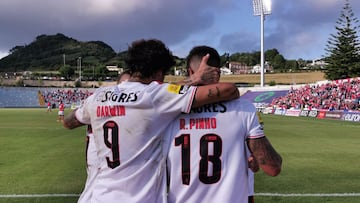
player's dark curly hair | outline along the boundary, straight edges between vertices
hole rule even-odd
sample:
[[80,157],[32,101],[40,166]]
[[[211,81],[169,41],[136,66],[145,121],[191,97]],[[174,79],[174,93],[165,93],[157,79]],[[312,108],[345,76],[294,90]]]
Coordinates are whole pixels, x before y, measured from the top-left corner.
[[190,60],[194,57],[199,57],[201,58],[207,54],[210,54],[210,56],[207,63],[209,66],[218,67],[220,68],[220,65],[221,61],[219,53],[213,48],[208,46],[195,46],[197,47],[193,47],[186,59],[187,68],[191,67],[190,66]]
[[134,41],[128,49],[127,57],[125,60],[126,65],[126,69],[130,70],[132,74],[136,73],[140,73],[139,77],[142,79],[146,78],[150,78],[153,74],[160,70],[164,73],[170,70],[171,67],[175,65],[175,61],[173,56],[171,52],[165,45],[162,41],[155,39],[150,39],[148,40],[142,39],[140,40]]

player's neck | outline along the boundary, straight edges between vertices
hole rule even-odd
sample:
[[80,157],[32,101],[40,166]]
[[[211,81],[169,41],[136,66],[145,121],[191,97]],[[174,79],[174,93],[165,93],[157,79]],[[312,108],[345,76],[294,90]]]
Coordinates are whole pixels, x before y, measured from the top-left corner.
[[129,78],[128,82],[139,82],[144,84],[148,84],[152,82],[154,80],[150,79],[144,79],[137,77],[132,77],[130,78]]
[[164,78],[163,74],[160,72],[162,71],[155,73],[152,77],[148,77],[148,78],[141,77],[141,74],[139,73],[133,73],[129,79],[128,81],[131,82],[139,82],[144,84],[148,84],[154,81],[156,81],[163,82]]

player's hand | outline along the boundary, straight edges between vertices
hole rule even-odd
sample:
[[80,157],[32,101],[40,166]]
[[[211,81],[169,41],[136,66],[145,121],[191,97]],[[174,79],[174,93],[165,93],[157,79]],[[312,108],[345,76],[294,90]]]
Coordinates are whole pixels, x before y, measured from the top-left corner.
[[218,82],[220,78],[220,69],[217,67],[212,67],[206,64],[210,56],[211,55],[207,54],[202,59],[198,70],[191,76],[191,80],[197,85],[200,85],[213,84]]
[[254,172],[260,171],[259,170],[259,165],[254,157],[251,155],[248,159],[248,167]]

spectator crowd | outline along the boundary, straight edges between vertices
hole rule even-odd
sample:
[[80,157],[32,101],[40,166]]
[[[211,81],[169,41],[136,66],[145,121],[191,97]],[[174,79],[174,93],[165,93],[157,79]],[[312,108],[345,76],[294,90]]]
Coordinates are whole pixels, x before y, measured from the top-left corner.
[[83,100],[85,99],[93,93],[93,91],[86,89],[54,89],[52,90],[48,90],[42,91],[43,99],[44,97],[44,102],[47,103],[49,102],[54,105],[59,104],[61,101],[67,106],[74,104],[78,104]]
[[287,95],[274,99],[269,106],[277,108],[296,109],[309,109],[307,110],[316,109],[339,110],[360,110],[360,78],[350,80],[338,81],[324,84],[306,85],[298,89],[291,89]]
[[[306,109],[310,110],[314,109],[341,110],[360,110],[360,77],[352,80],[346,81],[326,83],[324,84],[309,84],[297,89],[291,88],[288,94],[274,99],[272,101],[269,105],[270,107],[288,109]],[[42,92],[45,103],[58,104],[62,101],[66,105],[78,104],[92,94],[93,91],[86,89],[54,89],[52,90],[46,90]]]

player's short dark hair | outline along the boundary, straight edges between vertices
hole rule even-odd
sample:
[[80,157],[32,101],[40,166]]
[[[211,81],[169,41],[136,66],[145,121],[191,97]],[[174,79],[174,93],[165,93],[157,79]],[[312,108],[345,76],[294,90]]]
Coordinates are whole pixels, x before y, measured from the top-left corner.
[[192,48],[188,55],[186,59],[187,68],[190,68],[190,62],[193,57],[199,57],[201,58],[207,54],[210,54],[210,56],[207,63],[210,66],[216,67],[220,68],[221,59],[219,53],[213,48],[208,46],[204,46],[204,45],[202,46],[197,46]]
[[172,53],[165,45],[162,41],[155,39],[150,39],[148,40],[142,39],[133,42],[128,48],[127,58],[125,60],[126,65],[126,69],[130,70],[132,74],[136,73],[140,73],[140,78],[150,78],[155,72],[161,71],[165,73],[169,71],[171,67],[175,65],[175,61]]

